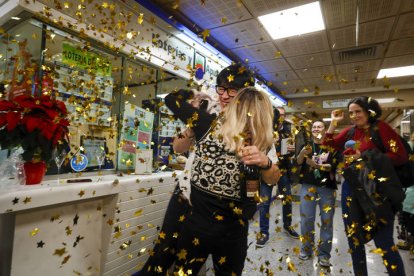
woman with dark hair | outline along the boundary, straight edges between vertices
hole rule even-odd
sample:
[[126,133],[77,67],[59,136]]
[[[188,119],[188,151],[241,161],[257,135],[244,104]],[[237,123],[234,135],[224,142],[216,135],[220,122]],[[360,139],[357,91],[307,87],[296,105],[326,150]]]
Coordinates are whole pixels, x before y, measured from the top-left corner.
[[[378,187],[382,186],[395,187],[394,182],[386,180],[392,178],[391,174],[395,174],[391,165],[397,166],[407,162],[407,154],[398,134],[386,123],[378,118],[383,114],[381,108],[377,101],[369,97],[361,96],[351,100],[348,105],[349,116],[354,126],[348,127],[334,137],[334,131],[339,121],[343,120],[344,116],[343,112],[339,110],[332,111],[331,118],[332,119],[325,138],[324,144],[333,148],[344,152],[345,159],[350,163],[354,161],[359,162],[370,156],[369,160],[373,160],[373,156],[380,156],[390,163],[391,171],[368,171],[367,173],[373,181],[374,180]],[[347,178],[344,173],[345,180],[342,186],[341,202],[344,222],[352,259],[353,267],[355,275],[368,275],[367,270],[365,249],[364,242],[356,237],[360,232],[373,229],[361,228],[357,232],[355,227],[358,223],[352,219],[356,217],[364,218],[363,209],[355,207],[361,193],[363,193],[364,189],[357,191],[353,188],[351,178]],[[401,276],[405,275],[404,267],[403,263],[393,239],[394,223],[395,212],[386,198],[384,198],[382,207],[387,206],[376,218],[382,225],[366,237],[368,241],[372,237],[376,246],[380,252],[389,275],[396,275]],[[378,142],[373,141],[373,135],[374,130],[378,133],[384,149],[378,149]],[[390,173],[389,177],[384,176],[384,173]],[[383,175],[382,180],[379,175]],[[359,211],[361,214],[354,213]],[[344,150],[345,146],[349,148]]]

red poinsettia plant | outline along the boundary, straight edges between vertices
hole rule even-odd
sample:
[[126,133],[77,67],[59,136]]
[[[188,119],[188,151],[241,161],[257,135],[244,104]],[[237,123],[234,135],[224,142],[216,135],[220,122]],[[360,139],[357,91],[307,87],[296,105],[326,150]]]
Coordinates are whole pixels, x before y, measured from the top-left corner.
[[23,157],[24,161],[38,161],[42,160],[48,162],[51,160],[53,150],[58,150],[67,149],[69,141],[68,131],[69,122],[66,117],[68,113],[64,102],[54,99],[49,96],[34,97],[29,95],[21,95],[9,100],[0,100],[0,144],[3,150],[21,146],[24,150]]

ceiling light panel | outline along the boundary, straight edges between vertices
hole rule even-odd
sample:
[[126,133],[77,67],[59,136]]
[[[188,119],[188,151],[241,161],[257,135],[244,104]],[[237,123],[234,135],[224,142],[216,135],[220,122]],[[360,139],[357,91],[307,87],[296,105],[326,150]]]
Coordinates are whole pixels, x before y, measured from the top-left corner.
[[385,68],[380,70],[377,77],[379,79],[385,77],[390,78],[397,77],[410,76],[414,75],[414,65],[410,65],[412,66],[407,66],[391,68]]
[[[398,88],[402,85],[410,85],[411,88],[414,84],[414,76],[403,76],[401,77],[394,77],[387,80],[387,82],[391,85],[390,88],[393,89],[400,89]],[[381,84],[384,82],[383,79],[377,79],[376,81]],[[414,99],[414,97],[411,96],[411,99]]]
[[273,39],[280,39],[314,32],[324,30],[325,28],[319,2],[318,1],[311,3],[289,9],[278,11],[273,13],[260,16],[258,18],[261,23]]
[[266,0],[243,0],[243,2],[252,14],[254,14],[256,17],[262,15],[267,14],[278,11],[283,10],[310,3],[310,2],[314,2],[316,0],[270,0],[272,1]]

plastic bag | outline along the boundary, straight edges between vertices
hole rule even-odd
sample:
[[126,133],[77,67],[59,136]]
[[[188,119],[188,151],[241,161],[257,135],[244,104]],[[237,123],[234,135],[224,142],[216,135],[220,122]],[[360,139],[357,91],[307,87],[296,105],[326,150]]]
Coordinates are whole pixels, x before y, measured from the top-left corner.
[[5,160],[0,164],[0,187],[7,187],[15,185],[25,185],[26,179],[24,168],[24,162],[21,155],[24,152],[22,148],[17,148],[16,150],[12,151],[11,155]]

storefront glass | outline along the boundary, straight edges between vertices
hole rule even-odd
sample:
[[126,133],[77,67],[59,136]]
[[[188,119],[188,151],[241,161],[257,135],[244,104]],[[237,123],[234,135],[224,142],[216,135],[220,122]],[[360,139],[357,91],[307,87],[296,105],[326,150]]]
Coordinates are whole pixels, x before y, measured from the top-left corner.
[[[8,97],[12,94],[24,93],[34,95],[49,94],[64,102],[69,112],[70,128],[70,146],[66,149],[71,159],[81,153],[88,157],[88,164],[85,171],[108,170],[125,170],[133,173],[140,166],[143,173],[150,173],[152,169],[152,162],[166,164],[171,160],[172,149],[170,144],[178,129],[183,126],[173,121],[168,111],[163,108],[162,100],[159,96],[174,90],[186,87],[187,82],[170,73],[121,54],[115,53],[93,41],[85,39],[34,20],[30,19],[9,30],[2,38],[5,42],[0,47],[0,80],[3,84],[2,97]],[[67,161],[61,169],[60,173],[71,172],[73,169]],[[57,174],[57,169],[52,161],[47,174]],[[102,163],[100,156],[105,151],[105,159]]]

